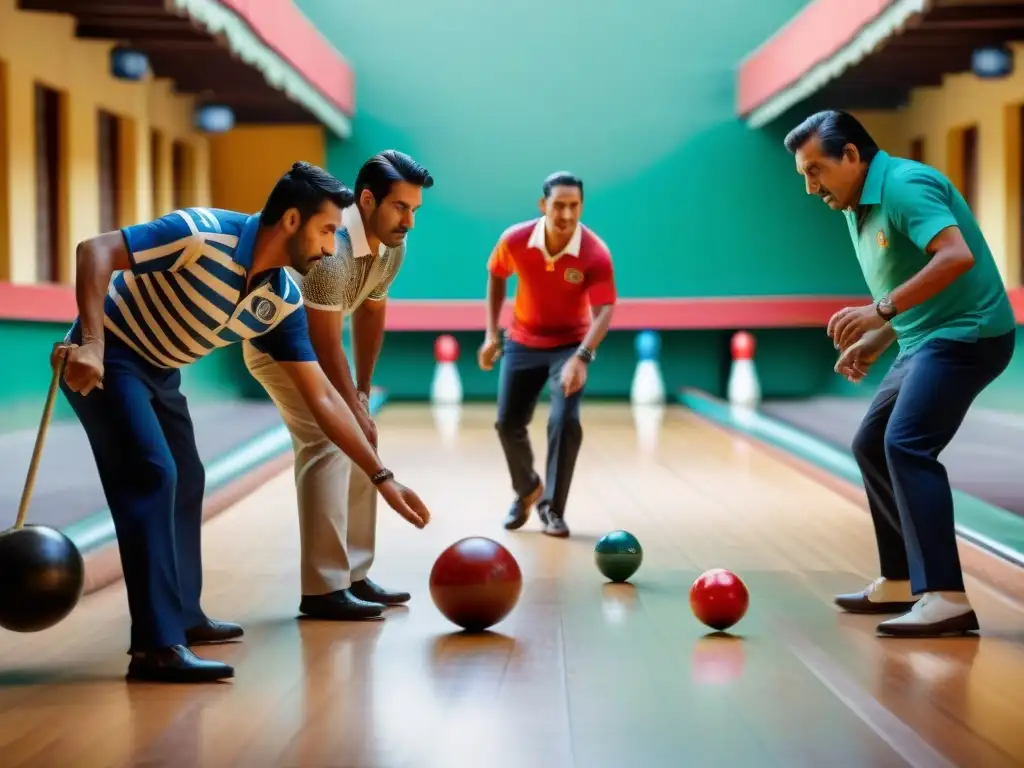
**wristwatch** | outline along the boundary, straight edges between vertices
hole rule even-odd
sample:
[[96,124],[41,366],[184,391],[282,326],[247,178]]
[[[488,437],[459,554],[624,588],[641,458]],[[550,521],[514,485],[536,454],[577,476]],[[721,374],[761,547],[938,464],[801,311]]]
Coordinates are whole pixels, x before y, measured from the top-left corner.
[[394,473],[390,470],[386,468],[383,468],[374,474],[370,478],[373,485],[378,486],[394,478]]
[[581,345],[575,352],[575,356],[582,360],[585,364],[590,364],[596,357],[595,353],[589,349]]
[[877,314],[887,321],[891,319],[899,313],[889,297],[883,297],[877,301],[875,306]]

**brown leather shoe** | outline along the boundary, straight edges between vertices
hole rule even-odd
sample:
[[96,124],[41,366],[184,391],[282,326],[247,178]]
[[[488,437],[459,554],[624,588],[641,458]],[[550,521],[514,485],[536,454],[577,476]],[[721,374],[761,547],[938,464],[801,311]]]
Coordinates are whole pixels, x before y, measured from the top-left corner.
[[911,609],[918,600],[909,593],[909,583],[903,582],[890,582],[885,579],[877,579],[860,592],[837,595],[834,599],[835,605],[848,612],[858,614],[870,614],[874,615],[903,613]]
[[976,613],[965,599],[948,599],[939,593],[925,593],[915,606],[903,615],[881,622],[877,628],[879,634],[898,637],[912,637],[917,638],[955,636],[976,632],[980,629]]
[[521,528],[528,520],[530,516],[532,507],[540,500],[544,492],[544,487],[542,481],[538,478],[537,487],[526,496],[515,499],[510,508],[503,523],[504,528],[508,530],[515,530]]
[[882,622],[878,625],[877,630],[879,634],[897,637],[930,638],[938,637],[957,636],[979,631],[980,627],[975,611],[971,611],[940,621],[928,623],[924,622],[906,621],[897,623],[891,620]]

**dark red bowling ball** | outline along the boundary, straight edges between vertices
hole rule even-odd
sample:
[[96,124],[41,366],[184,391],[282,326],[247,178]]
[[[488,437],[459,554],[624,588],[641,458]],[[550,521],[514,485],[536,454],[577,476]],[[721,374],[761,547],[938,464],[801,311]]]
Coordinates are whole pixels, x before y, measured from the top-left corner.
[[468,537],[455,542],[439,555],[430,573],[430,594],[437,608],[448,620],[466,630],[474,632],[485,630],[504,619],[516,605],[522,590],[522,574],[516,559],[504,546],[486,537]]
[[726,569],[716,568],[707,571],[695,580],[691,587],[689,597],[691,610],[697,619],[707,626],[718,631],[723,631],[733,626],[743,618],[749,606],[749,593],[743,581],[737,575]]

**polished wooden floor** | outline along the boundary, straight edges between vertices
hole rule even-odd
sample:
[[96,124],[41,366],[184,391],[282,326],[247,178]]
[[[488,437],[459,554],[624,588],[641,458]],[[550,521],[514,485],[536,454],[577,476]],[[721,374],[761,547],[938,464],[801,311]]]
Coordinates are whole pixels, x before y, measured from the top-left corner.
[[[433,507],[434,523],[417,532],[382,505],[376,580],[414,593],[410,608],[391,611],[385,621],[350,624],[298,621],[297,527],[291,473],[285,473],[206,526],[206,608],[211,615],[245,623],[246,641],[205,651],[238,666],[235,681],[201,687],[125,684],[127,626],[123,587],[119,584],[88,598],[64,624],[38,635],[0,634],[0,765],[46,767],[166,766],[170,768],[270,767],[437,768],[604,768],[823,766],[962,766],[994,768],[1024,764],[1024,610],[980,583],[968,585],[985,629],[982,638],[922,641],[877,638],[873,618],[840,616],[829,603],[833,591],[856,588],[874,575],[874,550],[867,513],[758,449],[683,412],[668,410],[660,427],[622,407],[587,404],[584,442],[571,501],[572,539],[555,541],[539,534],[534,523],[511,535],[499,527],[511,495],[488,407],[466,407],[455,425],[451,413],[391,404],[379,417],[382,456]],[[488,636],[456,635],[430,602],[426,579],[434,557],[453,540],[472,533],[493,536],[513,550],[526,576],[518,608]],[[701,570],[719,565],[738,571],[751,588],[752,607],[732,638],[709,636],[688,611],[687,588]],[[619,526],[637,534],[646,552],[634,586],[605,584],[592,563],[595,537]],[[546,413],[539,410],[533,433],[540,446]]]

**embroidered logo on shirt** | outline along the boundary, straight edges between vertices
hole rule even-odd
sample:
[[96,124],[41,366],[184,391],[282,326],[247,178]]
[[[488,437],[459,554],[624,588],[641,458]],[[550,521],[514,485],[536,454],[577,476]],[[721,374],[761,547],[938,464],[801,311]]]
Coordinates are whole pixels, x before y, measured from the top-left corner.
[[261,296],[257,296],[252,299],[250,309],[254,316],[263,323],[270,323],[278,311],[275,303],[266,298]]
[[573,268],[567,268],[564,274],[565,281],[575,284],[578,284],[582,282],[584,277],[582,272]]
[[876,238],[877,243],[880,248],[885,248],[889,245],[884,231],[880,229],[877,233]]

